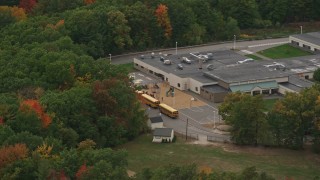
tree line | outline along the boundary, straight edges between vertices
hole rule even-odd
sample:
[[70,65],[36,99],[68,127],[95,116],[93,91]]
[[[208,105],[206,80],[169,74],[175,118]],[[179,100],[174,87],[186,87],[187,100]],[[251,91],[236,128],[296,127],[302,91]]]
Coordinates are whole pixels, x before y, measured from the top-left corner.
[[[1,16],[9,18],[0,19],[1,23],[0,28],[0,78],[0,179],[44,179],[48,178],[57,179],[70,178],[74,179],[90,169],[91,178],[100,171],[105,174],[101,178],[108,177],[114,179],[126,177],[125,165],[126,165],[125,153],[108,149],[133,139],[147,130],[146,122],[147,118],[136,97],[129,78],[127,70],[121,66],[113,65],[108,59],[95,56],[95,42],[91,41],[90,33],[96,29],[99,21],[87,26],[77,26],[78,16],[85,17],[83,23],[93,21],[101,11],[101,19],[105,16],[103,8],[92,13],[86,8],[66,12],[62,11],[53,15],[33,14],[33,6],[28,12],[22,7],[0,7]],[[92,36],[97,39],[116,38],[108,46],[122,45],[121,41],[112,33],[107,37],[101,38],[100,29]],[[114,11],[104,25],[116,26],[119,12]],[[33,1],[37,4],[48,1]],[[122,33],[121,28],[118,33]]]
[[281,99],[277,101],[269,112],[264,108],[262,96],[252,96],[248,94],[234,93],[227,96],[224,103],[219,108],[219,112],[226,121],[228,123],[233,126],[231,133],[232,139],[236,144],[247,145],[261,145],[283,147],[295,149],[303,149],[306,142],[309,141],[312,143],[314,151],[320,153],[320,110],[320,85],[318,84],[304,90],[299,93],[288,93]]
[[[270,1],[256,0],[243,0],[239,1],[227,0],[187,0],[182,3],[177,1],[163,0],[128,0],[124,1],[102,0],[78,0],[74,1],[62,0],[57,1],[51,0],[22,0],[18,3],[17,1],[8,0],[2,3],[10,5],[14,2],[28,14],[28,18],[33,18],[39,16],[48,16],[63,19],[65,22],[66,34],[71,37],[74,42],[81,45],[86,46],[86,51],[95,58],[104,57],[109,54],[118,54],[130,51],[139,51],[149,49],[164,47],[173,47],[177,41],[179,46],[193,45],[220,40],[229,40],[233,38],[233,35],[240,35],[240,29],[257,28],[266,28],[276,26],[280,26],[285,23],[305,21],[315,21],[320,19],[319,1],[315,0],[274,0]],[[10,13],[0,10],[0,23],[1,27],[16,21],[16,19],[10,17]]]

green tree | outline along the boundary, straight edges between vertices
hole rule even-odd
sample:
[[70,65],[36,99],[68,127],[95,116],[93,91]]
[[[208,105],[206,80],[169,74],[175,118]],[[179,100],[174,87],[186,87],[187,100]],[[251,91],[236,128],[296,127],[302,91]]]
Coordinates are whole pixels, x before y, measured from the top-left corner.
[[234,140],[238,144],[252,144],[250,145],[264,144],[267,138],[266,134],[268,127],[267,120],[266,122],[264,111],[264,106],[262,102],[262,96],[253,96],[246,94],[234,93],[236,94],[231,94],[227,96],[225,100],[219,108],[219,112],[228,124],[232,126],[231,134],[233,142]]
[[26,144],[29,150],[34,150],[43,143],[43,138],[32,134],[28,132],[21,132],[7,138],[6,141],[3,142],[3,145],[13,145],[18,143],[22,144]]
[[320,93],[320,89],[318,85],[317,85],[305,90],[298,94],[296,93],[287,93],[284,98],[277,102],[269,114],[269,123],[273,132],[273,134],[277,139],[276,143],[279,145],[296,149],[302,149],[304,144],[304,139],[306,134],[310,134],[312,128],[318,116],[315,110],[316,106],[316,101]]
[[313,78],[316,82],[320,82],[320,68],[318,68],[318,69],[314,71]]

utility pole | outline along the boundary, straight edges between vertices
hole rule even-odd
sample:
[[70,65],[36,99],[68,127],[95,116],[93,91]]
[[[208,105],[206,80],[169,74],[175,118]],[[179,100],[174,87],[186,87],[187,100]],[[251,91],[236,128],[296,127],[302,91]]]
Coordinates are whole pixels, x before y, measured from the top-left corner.
[[236,35],[234,35],[234,39],[233,50],[235,50],[236,44]]
[[188,127],[188,119],[187,117],[186,130],[186,140],[187,142],[187,138],[188,136],[187,137]]
[[177,54],[177,43],[179,42],[176,42],[176,56]]
[[300,32],[302,35],[303,31],[302,30],[303,26],[300,26]]

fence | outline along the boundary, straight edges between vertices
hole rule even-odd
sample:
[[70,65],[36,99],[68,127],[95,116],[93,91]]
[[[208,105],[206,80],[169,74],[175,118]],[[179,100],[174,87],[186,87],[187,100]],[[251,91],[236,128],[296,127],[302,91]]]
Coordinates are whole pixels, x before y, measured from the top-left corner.
[[[187,139],[192,140],[190,139],[195,140],[199,140],[199,135],[195,133],[188,133],[187,138]],[[179,131],[175,131],[175,135],[179,136],[180,137],[184,137],[185,138],[186,137],[186,133],[184,132]]]
[[212,136],[207,136],[207,141],[215,142],[219,142],[230,143],[230,140],[220,138]]

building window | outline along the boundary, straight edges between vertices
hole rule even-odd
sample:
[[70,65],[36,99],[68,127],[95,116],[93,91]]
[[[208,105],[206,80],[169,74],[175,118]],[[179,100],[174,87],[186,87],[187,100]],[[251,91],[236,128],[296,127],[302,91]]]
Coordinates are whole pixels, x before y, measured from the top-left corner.
[[178,83],[177,86],[180,87],[180,83]]
[[143,69],[145,67],[141,66],[139,66]]
[[153,71],[151,70],[149,70],[149,73],[153,74]]
[[166,78],[166,81],[168,81],[168,78]]
[[198,87],[195,87],[195,91],[198,91]]
[[135,62],[135,66],[138,66],[137,62],[136,64]]
[[309,79],[309,75],[307,75],[306,74],[305,79]]

